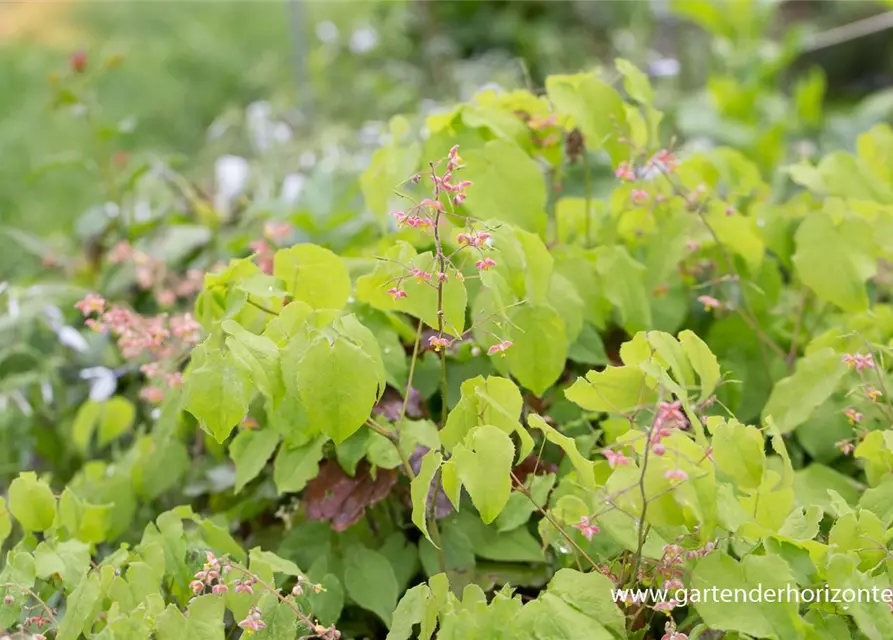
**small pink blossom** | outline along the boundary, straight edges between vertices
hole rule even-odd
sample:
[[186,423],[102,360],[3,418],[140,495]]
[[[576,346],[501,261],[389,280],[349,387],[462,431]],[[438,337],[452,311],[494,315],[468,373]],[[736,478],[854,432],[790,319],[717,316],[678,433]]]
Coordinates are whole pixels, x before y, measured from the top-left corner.
[[414,267],[410,272],[412,276],[417,278],[418,282],[421,283],[426,281],[430,281],[431,277],[430,273],[420,270]]
[[649,199],[649,195],[647,191],[639,189],[635,189],[631,191],[630,197],[632,202],[637,205],[647,203]]
[[663,474],[663,478],[673,481],[684,481],[688,479],[688,474],[680,469],[670,469]]
[[673,402],[662,402],[657,405],[657,413],[656,424],[659,429],[664,426],[683,426],[687,421],[682,409],[682,402],[678,400]]
[[602,455],[606,458],[610,467],[615,468],[618,466],[623,466],[628,465],[630,461],[629,458],[622,453],[613,451],[609,449],[605,449],[601,451]]
[[250,595],[254,595],[253,583],[249,578],[243,582],[239,580],[234,581],[234,589],[235,593],[246,593]]
[[112,264],[120,264],[130,259],[133,255],[133,248],[131,244],[125,240],[122,240],[115,244],[108,253],[107,256],[108,261]]
[[489,258],[485,258],[481,260],[479,260],[474,264],[477,268],[483,271],[489,270],[490,268],[495,267],[497,263],[493,259]]
[[177,302],[177,294],[172,290],[168,289],[164,289],[155,293],[155,299],[158,305],[162,307],[171,307]]
[[635,171],[631,165],[627,162],[621,162],[618,166],[615,172],[615,176],[619,179],[623,181],[633,181],[636,179],[636,175]]
[[203,592],[205,587],[204,583],[200,580],[193,580],[189,585],[190,588],[196,596]]
[[164,391],[158,387],[152,386],[142,388],[139,394],[140,398],[152,404],[160,404],[164,399]]
[[268,221],[264,227],[264,234],[266,238],[277,244],[281,244],[282,241],[290,237],[293,232],[293,227],[288,222],[274,221]]
[[655,603],[653,607],[656,611],[669,612],[676,608],[677,604],[675,599],[668,601]]
[[699,242],[692,240],[686,242],[686,250],[693,252],[697,251],[701,248],[701,244]]
[[872,402],[876,402],[883,395],[881,391],[871,386],[866,389],[866,394]]
[[661,443],[653,444],[651,450],[654,455],[661,457],[665,454],[666,450],[665,446]]
[[438,273],[437,278],[438,282],[447,282],[448,280],[448,276],[445,272],[442,272]]
[[854,367],[858,373],[864,369],[873,369],[875,365],[872,353],[864,354],[856,353],[858,354],[845,354],[843,358],[843,362],[853,369]]
[[454,145],[450,150],[448,154],[448,170],[453,171],[459,169],[463,166],[461,157],[459,155],[459,145]]
[[843,412],[847,417],[851,425],[861,422],[864,418],[863,414],[851,408],[849,408]]
[[571,527],[578,529],[588,541],[591,541],[594,534],[600,533],[599,527],[592,523],[589,516],[581,516],[579,522]]
[[841,440],[835,443],[835,445],[844,455],[849,455],[855,450],[855,446],[852,441],[846,440]]
[[717,299],[711,296],[704,295],[698,297],[697,301],[703,304],[706,311],[710,311],[713,309],[718,309],[723,307],[722,303]]
[[675,155],[667,149],[662,149],[655,154],[649,161],[649,165],[654,166],[659,166],[668,172],[673,172],[678,166],[678,161]]
[[97,294],[93,293],[88,293],[85,297],[74,305],[85,317],[93,313],[103,313],[106,305],[106,300]]
[[407,297],[406,291],[395,288],[391,288],[386,292],[396,301]]
[[212,593],[218,596],[226,594],[228,590],[227,584],[219,583],[212,586]]
[[260,610],[256,607],[251,609],[247,615],[246,618],[239,622],[238,626],[244,630],[249,635],[266,628],[266,625],[261,618],[262,614]]
[[506,350],[513,345],[512,341],[505,340],[505,341],[489,347],[487,353],[489,355],[499,354],[504,356]]
[[165,380],[169,388],[175,388],[180,386],[184,383],[184,378],[182,373],[178,371],[170,373],[166,376]]
[[419,203],[419,207],[426,207],[440,211],[444,210],[443,209],[443,205],[438,201],[426,198]]
[[435,336],[430,336],[428,342],[429,344],[435,351],[439,352],[441,348],[445,348],[450,345],[450,341],[445,338]]

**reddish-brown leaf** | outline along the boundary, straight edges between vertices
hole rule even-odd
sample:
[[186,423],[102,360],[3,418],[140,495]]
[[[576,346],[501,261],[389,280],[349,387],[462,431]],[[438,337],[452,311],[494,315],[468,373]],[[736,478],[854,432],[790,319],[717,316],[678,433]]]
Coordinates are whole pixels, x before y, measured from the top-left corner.
[[370,474],[368,463],[364,460],[358,465],[356,475],[352,477],[346,475],[335,460],[327,460],[321,464],[319,473],[315,479],[310,482],[304,494],[307,516],[311,519],[331,522],[332,530],[343,531],[361,519],[367,507],[370,507],[387,497],[397,480],[398,475],[396,470],[377,469],[375,478]]

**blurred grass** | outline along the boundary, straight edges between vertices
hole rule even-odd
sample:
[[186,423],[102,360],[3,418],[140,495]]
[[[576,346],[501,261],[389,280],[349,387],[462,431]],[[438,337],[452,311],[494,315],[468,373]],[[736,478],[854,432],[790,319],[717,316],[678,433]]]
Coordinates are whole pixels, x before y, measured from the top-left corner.
[[17,28],[8,26],[14,22],[16,7],[0,6],[0,18],[8,27],[0,35],[0,172],[0,222],[24,227],[37,234],[69,229],[76,216],[100,197],[99,184],[74,165],[34,173],[48,158],[90,153],[93,142],[82,123],[68,114],[51,111],[49,76],[55,71],[65,71],[71,51],[85,49],[92,68],[111,55],[123,55],[123,63],[103,78],[98,88],[105,117],[115,121],[135,116],[135,127],[122,147],[191,154],[201,145],[207,127],[227,106],[243,104],[290,87],[291,78],[291,42],[288,5],[284,2],[230,2],[184,3],[158,2],[69,3],[29,3],[43,8],[42,20],[34,22],[35,6]]

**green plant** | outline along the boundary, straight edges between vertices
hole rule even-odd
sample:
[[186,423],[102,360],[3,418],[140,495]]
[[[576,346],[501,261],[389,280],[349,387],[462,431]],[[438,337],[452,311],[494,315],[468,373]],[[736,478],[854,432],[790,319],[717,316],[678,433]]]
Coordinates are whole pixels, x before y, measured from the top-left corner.
[[[84,464],[54,465],[45,478],[26,471],[11,483],[0,530],[12,542],[1,577],[7,632],[55,637],[207,637],[255,633],[260,637],[519,638],[694,638],[698,637],[885,638],[893,634],[893,618],[885,601],[745,603],[693,598],[639,599],[635,590],[783,589],[884,590],[889,583],[890,475],[893,453],[887,355],[893,331],[887,278],[893,180],[886,168],[893,132],[881,125],[860,136],[855,154],[834,151],[819,163],[778,167],[728,147],[692,153],[665,146],[650,80],[633,65],[618,59],[622,91],[591,74],[550,76],[544,94],[482,92],[473,101],[427,119],[422,137],[407,118],[392,119],[389,137],[359,181],[372,223],[329,235],[299,213],[228,215],[203,198],[190,199],[188,212],[140,229],[130,220],[102,232],[113,252],[100,255],[90,283],[113,299],[137,289],[130,304],[92,293],[77,304],[101,344],[132,377],[116,396],[79,403],[68,436]],[[116,290],[105,278],[110,261],[130,265],[132,281]],[[199,286],[190,272],[227,257],[204,275],[192,312],[183,309]],[[153,254],[177,237],[195,240],[164,260]]]

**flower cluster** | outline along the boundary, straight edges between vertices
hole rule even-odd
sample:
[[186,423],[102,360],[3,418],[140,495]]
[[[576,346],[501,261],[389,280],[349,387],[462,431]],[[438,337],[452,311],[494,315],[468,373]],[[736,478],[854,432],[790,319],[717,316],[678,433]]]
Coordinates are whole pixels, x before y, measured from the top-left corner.
[[246,634],[252,634],[266,628],[266,623],[261,619],[262,613],[257,607],[253,607],[249,611],[245,618],[238,623],[239,627],[244,630]]
[[170,308],[180,300],[189,299],[202,289],[204,275],[200,269],[189,269],[183,277],[168,268],[164,261],[157,259],[142,251],[135,249],[128,241],[120,241],[111,248],[106,257],[110,264],[119,265],[130,262],[135,268],[137,283],[141,290],[152,291],[156,302],[161,308]]
[[600,452],[607,460],[609,465],[612,469],[621,466],[625,466],[630,463],[630,459],[621,452],[616,452],[609,449],[605,449]]
[[[681,401],[676,401],[672,402],[662,402],[658,404],[651,433],[650,440],[651,451],[656,455],[661,456],[665,454],[665,447],[662,442],[663,439],[670,436],[673,428],[683,428],[688,425],[688,421],[682,410],[682,405]],[[680,478],[677,473],[667,479]]]
[[149,359],[141,367],[142,373],[148,377],[151,384],[142,390],[141,397],[150,402],[157,403],[164,399],[164,387],[171,388],[182,384],[183,377],[174,364],[201,340],[201,326],[191,314],[143,316],[128,308],[117,305],[108,305],[107,301],[95,293],[91,293],[74,305],[87,317],[85,324],[95,331],[113,334],[122,356],[128,360]]
[[190,588],[196,596],[203,594],[209,586],[213,595],[223,595],[227,593],[229,589],[224,580],[225,576],[230,570],[229,564],[220,562],[211,551],[206,552],[207,561],[199,571],[195,574],[192,582],[190,582]]
[[864,354],[857,353],[855,354],[845,354],[843,357],[843,361],[848,367],[853,368],[858,372],[860,372],[865,369],[871,369],[875,368],[875,364],[872,353]]

